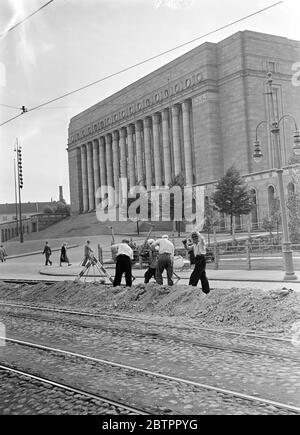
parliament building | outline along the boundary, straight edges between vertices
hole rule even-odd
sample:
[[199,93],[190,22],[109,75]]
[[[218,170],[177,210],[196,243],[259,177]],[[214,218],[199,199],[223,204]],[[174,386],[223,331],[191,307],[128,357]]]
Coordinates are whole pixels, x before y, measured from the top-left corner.
[[[278,195],[276,171],[276,153],[272,134],[268,126],[272,121],[272,109],[279,120],[285,114],[292,115],[300,126],[300,89],[292,78],[295,73],[293,66],[300,61],[300,42],[281,37],[249,31],[241,31],[218,43],[204,43],[72,118],[69,126],[68,145],[71,203],[73,213],[87,213],[96,209],[95,193],[100,186],[118,187],[120,178],[128,178],[128,188],[143,184],[148,190],[153,186],[167,186],[181,173],[187,186],[204,185],[206,197],[211,194],[216,183],[233,164],[238,169],[251,190],[257,206],[252,215],[252,225],[257,227],[268,211],[270,201]],[[290,117],[285,117],[280,124],[280,148],[286,192],[297,189],[295,168],[289,164],[293,151],[293,136],[295,125]],[[260,140],[263,156],[261,162],[256,163],[253,158],[256,130]],[[267,75],[272,72],[274,104],[272,108],[268,94]],[[267,122],[256,129],[261,120]]]

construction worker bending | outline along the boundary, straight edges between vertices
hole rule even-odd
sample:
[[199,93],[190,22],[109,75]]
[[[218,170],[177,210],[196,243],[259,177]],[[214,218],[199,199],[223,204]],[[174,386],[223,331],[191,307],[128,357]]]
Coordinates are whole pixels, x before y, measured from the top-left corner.
[[132,269],[133,251],[129,244],[129,240],[124,239],[121,243],[110,246],[117,249],[116,262],[116,267],[115,276],[113,284],[113,288],[114,287],[120,286],[123,274],[125,273],[126,287],[132,287]]
[[148,240],[149,254],[149,266],[147,270],[144,275],[144,283],[147,284],[151,279],[152,278],[156,279],[156,272],[158,261],[158,252],[159,248],[158,246],[152,247],[155,241],[154,239],[150,239]]
[[204,237],[200,233],[195,231],[191,235],[191,243],[188,244],[186,240],[183,242],[186,249],[194,254],[194,260],[195,266],[193,271],[190,277],[189,285],[196,287],[198,284],[199,280],[201,280],[202,287],[202,291],[207,295],[210,291],[209,283],[206,274],[206,260],[205,256],[206,252],[206,243]]
[[162,275],[165,269],[167,273],[168,285],[173,287],[173,282],[172,278],[173,274],[173,267],[174,253],[175,251],[173,243],[169,239],[169,235],[165,235],[160,239],[159,239],[151,245],[151,248],[159,247],[156,274],[156,281],[159,285],[163,285],[163,279]]

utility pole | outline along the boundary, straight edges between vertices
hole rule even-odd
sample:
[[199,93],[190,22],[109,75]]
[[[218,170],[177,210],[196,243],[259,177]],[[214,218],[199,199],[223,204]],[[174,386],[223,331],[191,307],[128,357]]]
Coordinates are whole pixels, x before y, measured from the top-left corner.
[[18,168],[18,183],[19,203],[19,227],[20,243],[24,243],[23,232],[22,217],[21,196],[21,190],[23,187],[23,182],[22,161],[22,149],[17,140],[16,145],[17,158]]
[[[19,233],[18,216],[18,206],[17,189],[17,185],[16,168],[16,160],[14,157],[14,174],[15,192],[15,199],[16,217],[16,222],[17,236]],[[17,149],[13,150],[16,151],[16,150]]]

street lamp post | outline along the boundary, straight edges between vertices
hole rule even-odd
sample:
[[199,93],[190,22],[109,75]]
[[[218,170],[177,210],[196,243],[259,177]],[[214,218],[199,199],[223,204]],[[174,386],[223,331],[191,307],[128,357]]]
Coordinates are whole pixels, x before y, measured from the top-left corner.
[[21,191],[23,188],[23,184],[22,153],[22,149],[17,140],[16,142],[15,151],[17,154],[17,176],[18,184],[19,204],[19,229],[20,243],[24,242],[23,230],[22,215]]
[[[281,208],[282,220],[283,236],[282,249],[285,268],[285,273],[284,280],[297,280],[297,276],[295,275],[293,261],[293,257],[289,235],[288,223],[283,180],[283,174],[280,143],[280,131],[279,124],[286,118],[291,118],[294,122],[295,126],[294,139],[294,146],[293,150],[296,155],[300,155],[300,136],[295,119],[290,115],[283,115],[278,121],[276,118],[272,82],[273,84],[272,73],[268,73],[268,79],[267,83],[269,91],[271,106],[271,121],[270,130],[273,135],[274,139],[275,152],[277,169],[276,170],[278,178],[279,192]],[[255,148],[253,156],[254,159],[258,164],[263,156],[258,138],[258,129],[263,124],[270,124],[266,121],[261,121],[256,128],[256,139],[254,145]]]

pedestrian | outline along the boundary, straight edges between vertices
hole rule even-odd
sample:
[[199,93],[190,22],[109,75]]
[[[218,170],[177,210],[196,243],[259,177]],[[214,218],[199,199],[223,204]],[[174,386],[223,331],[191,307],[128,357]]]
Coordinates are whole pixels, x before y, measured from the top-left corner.
[[152,248],[159,247],[158,254],[158,258],[156,272],[156,281],[159,285],[163,285],[163,279],[162,274],[165,269],[167,273],[168,285],[173,287],[173,282],[172,278],[173,274],[173,265],[174,255],[175,249],[173,243],[169,239],[169,235],[165,235],[160,239],[159,239],[151,245]]
[[1,245],[0,248],[0,260],[1,262],[5,262],[6,260],[7,254],[5,249],[3,245]]
[[51,266],[52,264],[52,260],[51,262],[50,258],[52,254],[52,251],[50,246],[49,245],[47,240],[45,243],[45,245],[44,250],[42,254],[43,255],[45,255],[45,266],[48,266],[48,262]]
[[193,242],[188,244],[186,240],[184,243],[185,247],[188,251],[193,253],[195,267],[190,277],[189,285],[196,287],[201,279],[202,291],[206,294],[210,293],[210,288],[208,280],[206,274],[206,260],[205,256],[206,252],[206,243],[204,237],[198,232],[194,231],[191,235],[191,241]]
[[89,239],[86,243],[86,245],[84,247],[84,257],[83,261],[82,266],[86,266],[87,263],[90,259],[93,252],[92,248],[91,247]]
[[60,268],[62,265],[62,263],[68,263],[68,266],[71,266],[71,264],[68,257],[67,252],[67,243],[64,243],[61,249],[60,262]]
[[125,239],[119,244],[112,245],[112,249],[113,248],[117,249],[116,260],[116,267],[115,276],[113,284],[113,288],[114,287],[120,286],[123,274],[125,274],[126,287],[132,287],[132,269],[133,251],[129,244],[129,240]]
[[159,247],[158,246],[152,247],[152,246],[155,241],[154,239],[150,239],[148,240],[149,258],[149,266],[147,270],[144,275],[145,280],[144,281],[145,284],[149,283],[150,279],[152,278],[156,279],[156,272],[158,260],[158,251]]

